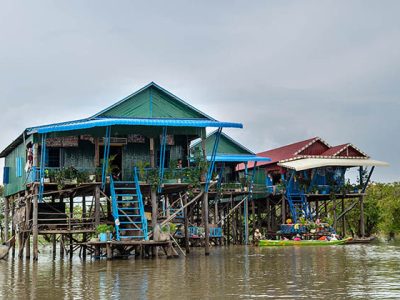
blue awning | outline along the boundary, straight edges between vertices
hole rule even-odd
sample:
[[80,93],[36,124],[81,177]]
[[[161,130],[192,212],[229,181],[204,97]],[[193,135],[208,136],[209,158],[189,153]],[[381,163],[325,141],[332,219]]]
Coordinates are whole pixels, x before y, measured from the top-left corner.
[[[254,162],[266,162],[271,161],[271,159],[267,157],[263,157],[254,155],[216,155],[215,160],[217,162],[235,162],[242,163],[251,161]],[[211,160],[211,156],[207,156],[207,160],[209,161]]]
[[161,119],[131,118],[96,118],[94,119],[87,119],[75,121],[46,125],[38,127],[30,128],[28,134],[37,133],[44,133],[68,131],[93,128],[119,125],[126,126],[151,126],[184,127],[199,127],[204,128],[206,127],[243,128],[242,123],[222,122],[204,119]]

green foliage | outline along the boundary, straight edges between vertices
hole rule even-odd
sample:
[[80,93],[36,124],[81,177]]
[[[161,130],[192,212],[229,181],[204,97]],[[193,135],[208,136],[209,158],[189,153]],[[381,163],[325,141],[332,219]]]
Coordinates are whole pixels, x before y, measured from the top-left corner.
[[96,231],[98,234],[102,233],[111,232],[113,231],[113,227],[114,226],[105,224],[101,224],[97,226]]
[[[364,213],[365,231],[367,236],[376,233],[382,233],[392,235],[400,232],[400,182],[395,182],[393,183],[374,183],[369,185],[366,191],[366,194],[364,198]],[[360,220],[360,209],[358,204],[356,207],[346,215],[347,225],[352,232],[360,236],[359,228]]]

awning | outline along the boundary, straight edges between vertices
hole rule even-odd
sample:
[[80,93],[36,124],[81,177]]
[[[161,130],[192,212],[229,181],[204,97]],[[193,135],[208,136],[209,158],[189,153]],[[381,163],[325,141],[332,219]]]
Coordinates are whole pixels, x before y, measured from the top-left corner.
[[213,127],[243,128],[242,123],[222,122],[205,119],[160,119],[148,118],[150,119],[142,118],[97,118],[95,119],[87,119],[76,121],[54,124],[42,126],[34,128],[30,128],[28,134],[37,133],[44,133],[68,131],[93,128],[98,127],[102,127],[118,125],[145,126],[156,126],[179,127]]
[[[262,157],[254,155],[216,155],[215,157],[215,161],[218,162],[236,162],[240,163],[252,161],[253,162],[259,162],[261,161],[266,162],[271,161],[271,159],[266,157]],[[207,156],[207,160],[209,161],[211,160],[211,156]]]
[[278,165],[285,168],[292,169],[298,171],[316,168],[332,166],[354,167],[359,166],[379,166],[386,167],[390,165],[385,162],[369,159],[349,159],[329,158],[323,159],[325,158],[305,158],[301,159],[279,163]]

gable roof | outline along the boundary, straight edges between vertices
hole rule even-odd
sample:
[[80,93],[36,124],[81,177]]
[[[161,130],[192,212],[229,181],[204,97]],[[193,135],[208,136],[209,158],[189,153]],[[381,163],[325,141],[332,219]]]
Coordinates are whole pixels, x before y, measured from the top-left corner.
[[[217,153],[219,155],[224,154],[222,155],[231,154],[246,154],[255,155],[255,153],[250,150],[221,131],[221,134],[218,146]],[[212,155],[213,146],[215,141],[216,133],[218,131],[214,131],[207,135],[206,140],[206,155]],[[200,146],[201,139],[196,139],[198,140],[194,141],[190,148],[194,149]]]
[[350,143],[345,143],[347,144],[343,144],[332,147],[320,155],[323,156],[336,156],[355,157],[362,157],[369,158],[369,156],[358,148],[354,146],[354,145]]
[[163,88],[153,82],[152,82],[137,91],[114,104],[91,117],[91,118],[104,117],[137,118],[168,118],[191,119],[204,119],[216,121],[215,119],[202,112]]

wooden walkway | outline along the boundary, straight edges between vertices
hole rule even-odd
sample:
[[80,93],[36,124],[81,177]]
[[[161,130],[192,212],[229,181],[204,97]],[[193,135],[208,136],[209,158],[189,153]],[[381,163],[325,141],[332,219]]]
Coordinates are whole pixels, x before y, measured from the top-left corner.
[[136,256],[139,253],[143,257],[156,257],[156,248],[158,247],[162,248],[167,258],[179,257],[172,245],[170,241],[151,241],[153,240],[146,241],[142,240],[142,241],[133,240],[119,241],[112,240],[112,241],[103,242],[97,241],[91,241],[83,244],[89,247],[93,247],[95,250],[95,257],[98,258],[100,257],[100,249],[105,248],[106,252],[107,259],[111,260],[115,257],[114,254],[114,249],[118,249],[121,253],[125,253],[127,256],[134,248]]

